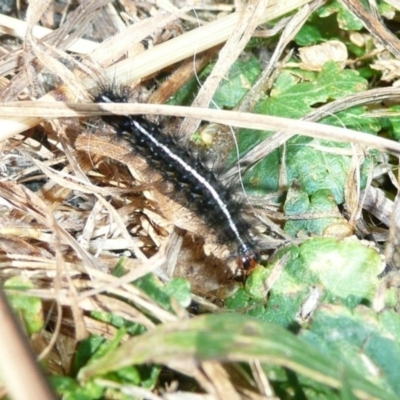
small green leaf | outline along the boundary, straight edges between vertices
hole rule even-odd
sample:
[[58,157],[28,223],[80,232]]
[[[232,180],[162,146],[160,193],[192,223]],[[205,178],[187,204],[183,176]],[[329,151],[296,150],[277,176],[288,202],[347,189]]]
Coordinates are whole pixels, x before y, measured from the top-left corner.
[[[225,300],[225,305],[228,309],[235,310],[241,310],[258,303],[261,300],[256,301],[252,300],[249,295],[245,290],[244,288],[239,288],[232,296]],[[258,289],[257,287],[256,290]]]
[[187,307],[190,303],[191,299],[190,284],[184,279],[178,278],[171,280],[166,286],[153,274],[148,274],[137,280],[134,284],[148,295],[161,306],[170,311],[173,311],[173,307],[171,307],[171,297],[174,297],[182,307]]
[[327,17],[337,12],[337,20],[340,28],[345,30],[352,31],[358,31],[364,28],[359,19],[357,18],[344,7],[338,0],[335,0],[330,2],[326,5],[319,8],[317,12],[321,17]]
[[321,32],[315,24],[310,24],[306,23],[297,34],[295,38],[295,41],[298,46],[308,46],[316,44],[322,41],[324,38]]
[[176,300],[184,308],[189,306],[191,302],[191,292],[190,283],[185,279],[181,278],[172,279],[165,287],[165,293]]
[[22,321],[29,335],[39,332],[43,329],[44,325],[43,309],[41,299],[31,296],[25,295],[23,292],[28,289],[33,289],[34,287],[33,283],[27,278],[21,276],[17,276],[9,279],[3,284],[7,294],[7,288],[12,288],[20,290],[20,293],[8,293],[7,297],[10,304],[16,314]]
[[141,325],[128,320],[119,315],[108,312],[102,311],[91,311],[91,317],[97,320],[113,326],[119,329],[122,328],[126,329],[127,333],[134,335],[145,332],[145,328]]
[[[327,227],[333,223],[341,221],[341,218],[323,217],[321,215],[330,213],[339,212],[335,199],[331,192],[325,189],[315,191],[310,197],[306,192],[289,189],[287,197],[284,206],[284,211],[287,216],[291,215],[296,216],[299,214],[304,214],[304,219],[298,219],[288,220],[285,224],[285,231],[295,238],[299,232],[303,231],[308,234],[313,234],[322,235]],[[317,214],[320,215],[317,219],[312,216]]]
[[230,70],[228,75],[221,83],[213,98],[214,105],[216,105],[221,108],[234,108],[249,90],[256,81],[261,71],[259,62],[254,56],[245,61],[239,60],[234,63]]
[[85,339],[80,342],[74,358],[73,368],[72,368],[74,377],[78,373],[81,368],[98,352],[105,341],[103,337],[92,335],[86,339]]
[[268,269],[260,266],[255,269],[248,278],[246,282],[245,289],[246,294],[251,298],[260,301],[265,298],[265,289],[264,284],[267,277],[269,273]]
[[61,395],[63,400],[95,400],[104,398],[104,387],[97,385],[93,382],[88,382],[85,386],[81,386],[73,379],[69,377],[51,376],[50,381],[55,390]]
[[390,116],[391,111],[397,114],[399,114],[400,112],[400,106],[396,105],[389,107],[388,114],[389,116],[380,118],[380,121],[383,129],[386,129],[391,137],[399,142],[400,138],[400,115],[399,115]]

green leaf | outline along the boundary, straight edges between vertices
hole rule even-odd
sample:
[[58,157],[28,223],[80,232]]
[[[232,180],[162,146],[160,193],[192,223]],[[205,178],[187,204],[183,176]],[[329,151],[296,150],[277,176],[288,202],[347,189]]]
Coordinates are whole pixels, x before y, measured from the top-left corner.
[[391,111],[397,114],[399,114],[400,112],[400,106],[396,105],[389,107],[388,114],[389,116],[380,118],[380,121],[382,125],[382,128],[386,129],[391,137],[399,142],[400,138],[400,115],[399,115],[390,116]]
[[55,376],[51,376],[49,379],[54,389],[61,395],[63,400],[95,400],[104,398],[104,392],[106,390],[93,382],[88,382],[88,384],[84,386],[80,386],[75,380],[69,377]]
[[304,330],[301,336],[310,343],[320,348],[326,354],[339,360],[349,366],[380,386],[387,388],[400,396],[400,382],[398,378],[398,373],[400,366],[400,318],[398,314],[392,311],[384,311],[379,314],[363,306],[358,307],[351,311],[343,306],[337,305],[323,305],[318,309],[308,330]]
[[367,107],[359,106],[361,107],[354,107],[344,111],[336,113],[335,115],[326,117],[320,121],[326,124],[335,126],[344,127],[369,133],[377,134],[381,130],[381,125],[378,118],[374,117],[366,117],[365,113],[369,111]]
[[316,191],[310,196],[304,191],[289,189],[284,206],[285,214],[290,217],[291,215],[295,216],[301,214],[305,215],[304,219],[296,219],[290,220],[285,223],[285,231],[291,236],[296,237],[299,232],[303,231],[308,234],[313,234],[322,235],[327,227],[336,222],[340,222],[342,218],[323,217],[313,218],[313,215],[318,214],[339,212],[335,199],[331,192],[325,189]]
[[[278,252],[276,260],[266,268],[267,273],[256,271],[256,278],[250,276],[246,284],[246,291],[236,293],[233,297],[225,301],[227,307],[238,310],[244,310],[248,309],[247,314],[256,318],[276,323],[282,326],[289,327],[293,325],[303,305],[309,296],[311,288],[316,287],[320,294],[319,303],[342,304],[349,308],[353,308],[360,304],[371,304],[380,283],[377,277],[382,270],[382,264],[380,255],[375,249],[365,246],[356,239],[340,240],[322,237],[309,239],[300,246],[289,246]],[[275,265],[284,255],[287,260],[283,270],[270,291],[267,304],[264,300],[265,294],[264,282]]]
[[[263,100],[256,106],[256,112],[264,114],[296,118],[300,118],[312,111],[314,105],[337,99],[367,89],[367,81],[359,76],[356,71],[341,70],[339,66],[329,61],[318,74],[309,75],[310,82],[299,82],[299,78],[290,71],[283,71],[278,78],[269,98]],[[337,204],[344,203],[344,190],[351,160],[349,156],[342,156],[340,149],[346,148],[350,149],[350,145],[341,143],[331,142],[296,136],[287,142],[284,161],[286,169],[287,179],[286,186],[290,186],[296,179],[309,196],[320,190],[327,190],[334,195]],[[279,185],[279,166],[282,161],[281,150],[276,150],[255,165],[245,176],[245,184],[247,188],[264,194],[277,192]],[[360,129],[376,133],[381,128],[376,118],[363,118],[364,109],[360,108],[349,111],[331,119],[336,124],[343,122]],[[268,133],[248,130],[244,130],[239,133],[238,140],[241,154],[245,153],[268,136]],[[334,149],[338,148],[339,152]]]
[[337,13],[337,20],[340,28],[344,30],[351,31],[358,31],[364,28],[359,19],[354,16],[342,4],[342,3],[337,0],[330,2],[326,5],[319,8],[317,12],[320,17],[327,17],[333,14]]
[[256,359],[266,364],[283,366],[317,381],[336,388],[342,387],[341,377],[345,372],[347,381],[353,392],[360,396],[373,396],[377,398],[396,399],[391,393],[373,384],[353,370],[322,353],[279,326],[234,314],[200,316],[192,319],[161,325],[153,331],[132,339],[125,343],[118,349],[102,359],[96,361],[81,371],[80,379],[85,380],[107,372],[120,369],[128,365],[148,363],[169,363],[171,359],[182,362],[214,360],[223,361],[241,361],[245,362],[251,359]]
[[234,108],[249,90],[256,81],[261,72],[259,61],[254,57],[252,57],[247,60],[239,60],[235,62],[231,68],[227,77],[221,83],[213,98],[214,106],[221,108]]
[[295,38],[295,41],[298,46],[308,46],[316,44],[322,41],[324,38],[320,30],[315,24],[310,24],[306,23],[297,34]]
[[356,239],[352,238],[345,240],[338,240],[331,238],[315,238],[306,241],[301,247],[301,251],[300,256],[303,267],[310,271],[311,275],[316,278],[315,283],[322,284],[326,292],[326,300],[334,303],[341,302],[351,307],[361,303],[371,303],[378,288],[379,282],[378,275],[383,269],[380,255],[376,249],[366,246]]
[[165,286],[165,293],[176,300],[181,306],[181,307],[185,308],[189,306],[191,302],[191,290],[189,281],[185,279],[181,278],[177,278],[172,280]]
[[136,366],[127,366],[108,373],[104,375],[104,379],[109,381],[114,382],[122,386],[127,385],[134,385],[142,387],[149,389],[154,389],[160,375],[161,367],[149,365],[140,365]]
[[[327,13],[322,17],[317,13],[312,14],[308,20],[299,31],[295,38],[295,40],[298,46],[308,46],[313,45],[331,40],[338,40],[345,41],[342,32],[339,28],[335,13],[333,11],[330,15]],[[323,8],[320,6],[319,10]]]
[[103,337],[92,335],[86,339],[85,339],[80,342],[75,355],[72,369],[73,372],[74,377],[79,371],[100,349],[102,344],[103,346],[105,341]]
[[[26,330],[29,335],[40,332],[44,326],[44,320],[42,302],[39,298],[23,294],[25,290],[34,288],[33,284],[29,279],[22,276],[16,276],[7,280],[4,284],[6,291],[8,301],[15,313],[22,321]],[[19,289],[20,293],[7,293],[7,288]]]
[[[344,187],[346,183],[351,160],[350,157],[336,154],[334,149],[332,152],[317,149],[312,147],[310,139],[302,142],[300,138],[292,140],[287,152],[287,156],[288,182],[292,183],[294,179],[307,194],[316,196],[310,199],[310,211],[314,208],[313,203],[321,203],[321,197],[325,196],[325,206],[322,208],[327,211],[334,211],[334,207],[330,197],[334,199],[337,204],[342,204],[344,201]],[[334,148],[347,148],[347,144],[330,143],[324,142],[325,149]],[[293,207],[288,207],[292,216],[294,211]],[[311,145],[306,145],[307,141]]]
[[[88,364],[93,363],[97,358],[107,357],[110,352],[113,352],[120,343],[122,336],[126,333],[122,328],[111,342],[107,342],[104,338],[97,336],[92,336],[82,341],[79,346],[74,360],[73,375],[75,375]],[[144,365],[142,366],[129,366],[110,372],[102,377],[106,380],[121,385],[135,385],[152,389],[154,388],[158,380],[161,369],[161,367]],[[100,387],[96,385],[96,381],[89,381],[82,385],[77,381],[67,378],[65,380],[60,377],[53,382],[57,390],[61,393],[63,393],[65,398],[73,398],[74,393],[80,395],[84,399],[94,399],[101,398],[106,386],[104,384]],[[108,390],[114,391],[116,389],[112,386]],[[114,393],[120,393],[117,389]]]
[[126,332],[132,335],[143,333],[146,329],[141,325],[128,320],[119,315],[108,312],[102,311],[91,311],[91,317],[97,320],[113,326],[119,329],[121,328],[126,329]]
[[[256,81],[261,72],[260,63],[256,57],[249,57],[245,60],[237,60],[232,66],[227,76],[221,83],[214,96],[213,101],[210,106],[212,107],[229,108],[235,107]],[[168,103],[172,105],[181,105],[190,104],[196,94],[200,84],[206,79],[216,64],[209,64],[198,76],[188,81],[173,97]]]
[[270,97],[258,104],[257,111],[263,114],[298,118],[303,116],[312,110],[311,106],[318,103],[324,103],[330,100],[335,100],[345,96],[359,92],[367,89],[368,82],[364,79],[360,77],[356,71],[348,70],[342,70],[335,62],[327,62],[320,73],[315,76],[315,81],[297,83],[298,79],[288,71],[282,72],[277,80]]
[[190,286],[188,282],[179,278],[171,280],[168,285],[164,285],[154,274],[147,274],[133,283],[142,290],[161,306],[169,311],[173,311],[173,307],[171,305],[171,297],[174,297],[177,302],[185,307],[190,304]]

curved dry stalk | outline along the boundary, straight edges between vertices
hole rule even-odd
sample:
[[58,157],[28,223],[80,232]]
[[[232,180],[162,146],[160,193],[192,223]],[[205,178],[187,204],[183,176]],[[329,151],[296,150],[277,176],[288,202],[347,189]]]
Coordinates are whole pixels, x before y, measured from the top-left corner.
[[0,290],[1,339],[0,342],[0,375],[10,398],[17,400],[24,400],[28,398],[35,398],[45,400],[52,400],[57,398],[52,392],[48,383],[45,379],[43,374],[27,341],[7,302],[6,298],[2,290]]
[[[108,114],[117,114],[121,115],[132,114],[165,115],[171,115],[179,117],[188,117],[201,119],[217,123],[243,128],[284,132],[293,135],[297,134],[315,138],[360,144],[369,147],[395,154],[400,156],[400,144],[391,140],[350,129],[331,126],[309,121],[292,119],[265,115],[219,110],[189,107],[149,104],[105,104],[49,103],[26,102],[25,115],[32,116],[46,114],[48,119],[53,118],[87,116],[96,116]],[[0,114],[16,112],[19,107],[14,108],[14,103],[0,105]]]

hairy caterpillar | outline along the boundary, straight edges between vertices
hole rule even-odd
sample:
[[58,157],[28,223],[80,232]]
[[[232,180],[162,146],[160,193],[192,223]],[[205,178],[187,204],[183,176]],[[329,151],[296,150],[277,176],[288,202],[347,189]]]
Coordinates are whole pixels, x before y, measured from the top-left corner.
[[[118,137],[122,138],[130,143],[133,152],[142,156],[146,161],[149,167],[159,172],[165,180],[171,183],[185,204],[199,216],[214,232],[221,243],[236,247],[239,267],[246,273],[254,268],[258,260],[258,254],[252,242],[251,224],[242,215],[242,204],[235,198],[232,188],[223,184],[212,170],[208,168],[202,160],[187,147],[183,146],[177,139],[172,136],[163,134],[159,127],[142,116],[134,115],[119,116],[115,115],[101,116],[103,121],[113,127]],[[94,103],[127,103],[129,99],[124,90],[106,87],[94,96]]]

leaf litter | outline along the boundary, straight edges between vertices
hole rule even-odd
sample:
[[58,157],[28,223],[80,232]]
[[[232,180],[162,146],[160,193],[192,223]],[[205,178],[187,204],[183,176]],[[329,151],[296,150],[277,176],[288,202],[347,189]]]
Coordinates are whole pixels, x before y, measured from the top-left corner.
[[[146,363],[157,362],[191,378],[194,389],[220,399],[228,392],[231,398],[250,398],[286,390],[275,378],[286,368],[294,370],[310,399],[319,389],[336,397],[345,386],[338,376],[340,368],[325,356],[338,349],[341,361],[352,374],[361,369],[365,376],[351,375],[348,385],[358,398],[395,398],[400,392],[388,363],[397,364],[398,337],[392,327],[398,324],[395,277],[398,267],[395,216],[388,227],[389,199],[397,187],[393,159],[357,143],[357,137],[348,136],[348,143],[283,134],[273,147],[264,147],[262,156],[249,156],[258,146],[265,146],[276,133],[242,129],[238,134],[239,153],[247,156],[243,179],[260,221],[267,221],[269,232],[275,232],[269,244],[269,259],[243,284],[239,282],[221,296],[230,272],[216,247],[203,246],[211,241],[209,231],[182,208],[157,191],[157,178],[143,168],[143,161],[129,156],[127,147],[95,123],[68,119],[46,120],[24,115],[24,100],[75,102],[87,103],[94,83],[103,74],[117,84],[129,82],[138,93],[138,100],[150,98],[165,102],[193,78],[194,70],[171,89],[157,95],[157,85],[147,77],[179,61],[180,49],[190,47],[196,58],[203,47],[183,46],[186,31],[198,28],[188,8],[164,15],[146,6],[133,9],[140,22],[120,31],[129,14],[119,14],[112,4],[102,9],[103,2],[89,2],[62,12],[36,1],[28,9],[24,34],[19,20],[0,22],[15,38],[4,44],[0,68],[2,75],[2,101],[18,101],[18,118],[4,117],[2,134],[0,263],[7,292],[44,307],[28,319],[30,324],[43,314],[46,326],[32,337],[36,352],[46,356],[56,389],[65,396],[80,393],[89,398],[125,392],[162,397],[185,380],[167,380],[158,367]],[[215,50],[201,54],[208,69],[196,104],[205,107],[214,102],[230,109],[252,110],[247,94],[260,99],[254,103],[254,112],[288,118],[303,118],[329,106],[319,118],[325,123],[379,135],[386,129],[394,137],[390,116],[374,115],[369,102],[398,96],[396,89],[380,88],[377,69],[385,71],[382,79],[397,79],[392,72],[396,57],[385,66],[382,56],[372,66],[356,53],[348,31],[335,38],[317,27],[326,22],[341,29],[360,30],[360,23],[335,1],[325,6],[315,2],[299,19],[308,26],[308,44],[302,31],[284,32],[290,38],[280,46],[274,70],[256,77],[274,44],[273,39],[256,49],[253,12],[266,8],[262,2],[254,2],[249,9],[210,23],[216,13],[202,10],[195,15],[208,48],[222,43],[216,32],[248,18],[238,35],[230,38],[214,63]],[[233,371],[225,362],[245,361],[258,355],[263,364],[260,381],[241,370]],[[361,201],[376,186],[384,186],[385,224],[380,219],[379,204],[363,208]],[[382,237],[381,244],[392,243],[390,274],[382,281],[377,277],[384,270],[383,249],[359,238]],[[88,382],[88,371],[96,371],[96,358],[107,364],[112,359],[127,366]],[[278,18],[308,2],[292,3],[283,11],[274,3],[268,5],[271,18]],[[190,137],[196,131],[193,124],[182,128],[175,119],[163,121],[167,131],[181,130]],[[262,321],[233,323],[233,314],[223,312],[226,308]],[[296,53],[287,53],[287,45],[302,36],[301,65]],[[345,332],[362,332],[373,318],[374,326],[356,344]],[[33,26],[39,23],[52,29],[46,39],[38,40]],[[293,350],[305,342],[312,347],[303,359]],[[257,339],[249,353],[238,351],[253,334]],[[301,335],[282,338],[279,324]],[[346,326],[338,343],[330,339],[342,324]],[[347,109],[358,94],[366,94],[357,108]],[[131,357],[124,346],[140,349],[149,337],[152,341]],[[197,314],[216,310],[222,314],[202,317],[188,318]],[[377,315],[377,296],[384,302],[383,313]],[[313,291],[318,294],[311,308],[307,308]],[[339,236],[332,237],[332,226],[342,229]],[[164,88],[168,86],[168,70],[163,70]],[[297,315],[306,308],[310,310],[302,321]],[[65,22],[57,29],[55,15]],[[366,47],[357,51],[374,57]],[[271,332],[271,343],[261,332]],[[272,347],[286,346],[278,354]],[[278,64],[283,53],[290,58]],[[340,101],[341,112],[332,109]],[[187,309],[190,298],[198,300]],[[309,358],[316,351],[315,365]],[[174,74],[184,73],[184,64]],[[260,222],[260,232],[265,234],[265,226]],[[366,339],[369,345],[359,354]],[[240,324],[244,332],[234,331]],[[319,10],[310,16],[313,7]]]

